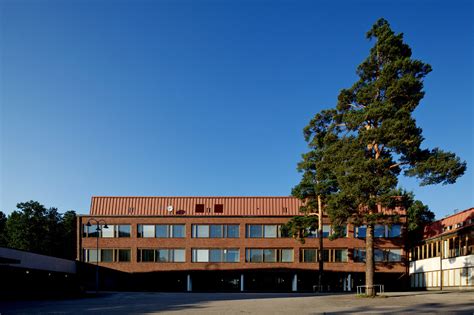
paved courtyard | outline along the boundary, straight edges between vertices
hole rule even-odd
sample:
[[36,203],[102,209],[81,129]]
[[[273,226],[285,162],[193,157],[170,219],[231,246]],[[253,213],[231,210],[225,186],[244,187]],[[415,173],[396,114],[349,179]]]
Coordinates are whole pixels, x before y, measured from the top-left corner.
[[474,291],[462,291],[460,292],[418,292],[388,293],[386,297],[370,298],[363,298],[357,297],[353,294],[335,294],[329,295],[299,294],[255,293],[109,293],[103,293],[98,297],[64,300],[30,301],[18,301],[0,302],[0,315],[9,314],[47,313],[76,314],[149,314],[156,313],[221,314],[311,314],[328,313],[332,314],[368,312],[373,313],[429,313],[474,314]]

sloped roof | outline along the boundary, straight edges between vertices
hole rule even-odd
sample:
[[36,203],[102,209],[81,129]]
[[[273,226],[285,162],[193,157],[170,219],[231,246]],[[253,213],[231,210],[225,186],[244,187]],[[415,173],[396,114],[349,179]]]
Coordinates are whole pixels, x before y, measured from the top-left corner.
[[[300,214],[299,210],[302,203],[299,199],[292,197],[223,197],[216,196],[196,197],[125,197],[93,196],[91,202],[90,215],[101,216],[167,216],[174,215],[197,216],[292,216]],[[217,203],[223,205],[223,213],[214,213],[214,207]],[[196,213],[196,204],[204,204],[204,212],[200,213]],[[168,206],[172,206],[173,211],[168,211]]]
[[472,223],[474,220],[474,208],[470,208],[463,211],[434,222],[424,227],[424,231],[423,238],[426,239],[435,237],[439,236],[443,234],[449,234],[473,224]]

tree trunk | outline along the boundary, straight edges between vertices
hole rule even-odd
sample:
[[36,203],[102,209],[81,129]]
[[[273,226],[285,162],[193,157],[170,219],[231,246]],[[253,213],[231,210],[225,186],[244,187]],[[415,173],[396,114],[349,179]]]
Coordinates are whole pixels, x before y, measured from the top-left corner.
[[374,247],[373,243],[374,239],[374,224],[367,224],[366,239],[366,271],[365,273],[366,279],[365,283],[366,287],[366,294],[369,296],[375,296],[375,291],[373,286],[374,284],[374,272],[375,268],[374,259]]
[[319,264],[318,281],[318,291],[321,292],[323,291],[323,276],[324,272],[323,251],[323,218],[322,206],[321,197],[318,195],[318,232],[319,241],[318,260]]

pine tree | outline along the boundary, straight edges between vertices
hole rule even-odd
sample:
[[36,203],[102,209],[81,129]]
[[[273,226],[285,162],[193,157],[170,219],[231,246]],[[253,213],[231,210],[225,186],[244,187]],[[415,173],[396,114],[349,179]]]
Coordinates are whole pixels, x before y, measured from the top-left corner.
[[[315,117],[305,129],[306,138],[310,144],[318,144],[318,148],[312,148],[318,156],[318,162],[314,165],[324,176],[334,178],[338,184],[333,185],[337,190],[325,196],[325,208],[333,224],[338,226],[348,222],[367,225],[366,242],[366,282],[368,295],[374,295],[373,287],[374,269],[374,224],[391,220],[381,210],[381,206],[393,206],[396,201],[398,180],[401,175],[416,177],[421,180],[420,185],[443,184],[451,184],[464,174],[467,165],[453,153],[443,151],[437,147],[431,150],[422,148],[422,130],[416,124],[413,113],[423,97],[423,79],[431,70],[431,66],[413,58],[410,47],[403,42],[403,34],[395,34],[386,20],[380,18],[367,33],[367,38],[375,41],[369,55],[357,69],[359,80],[350,88],[341,90],[336,108],[323,111]],[[317,150],[323,146],[322,152]]]

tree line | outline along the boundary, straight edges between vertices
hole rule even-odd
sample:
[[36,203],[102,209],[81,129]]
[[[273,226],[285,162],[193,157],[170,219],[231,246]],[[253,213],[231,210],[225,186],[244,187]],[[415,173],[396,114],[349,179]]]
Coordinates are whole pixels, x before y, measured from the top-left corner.
[[69,259],[76,259],[76,215],[75,211],[67,211],[63,213],[58,212],[58,209],[53,207],[48,208],[36,201],[32,201],[17,203],[17,209],[7,216],[0,210],[0,247],[5,247],[22,250],[52,256]]

